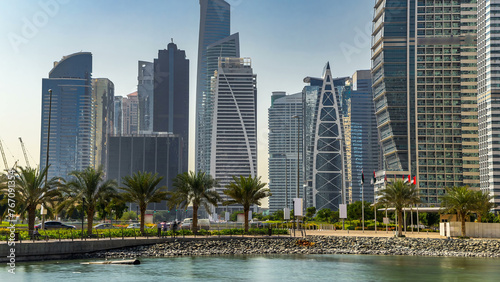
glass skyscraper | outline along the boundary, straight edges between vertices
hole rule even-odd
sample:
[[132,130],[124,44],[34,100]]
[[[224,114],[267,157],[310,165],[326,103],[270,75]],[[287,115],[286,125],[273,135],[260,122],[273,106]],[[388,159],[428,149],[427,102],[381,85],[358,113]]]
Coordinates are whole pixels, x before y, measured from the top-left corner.
[[151,133],[153,130],[153,119],[154,97],[154,64],[150,62],[142,61],[138,61],[138,85],[137,87],[139,103],[138,113],[139,119],[139,133]]
[[[94,164],[94,156],[95,146],[94,142],[95,134],[93,118],[92,83],[91,79],[92,67],[92,54],[88,52],[80,52],[63,57],[59,62],[55,62],[48,78],[42,80],[41,140],[40,144],[40,169],[45,168],[46,160],[49,119],[49,109],[50,107],[50,129],[49,164],[48,177],[67,177],[68,173],[74,170],[81,170]],[[50,103],[49,89],[52,91],[52,98]]]
[[372,87],[378,128],[384,156],[384,168],[388,177],[405,175],[416,176],[422,202],[428,205],[439,204],[438,197],[444,194],[444,187],[467,185],[474,188],[479,187],[479,169],[477,99],[477,56],[476,39],[477,5],[475,0],[377,0],[374,9],[372,48]]
[[92,80],[92,98],[94,110],[93,111],[95,127],[94,128],[94,167],[97,168],[102,165],[104,171],[106,171],[106,157],[108,145],[109,144],[108,139],[109,135],[113,133],[114,109],[114,84],[108,78],[98,78]]

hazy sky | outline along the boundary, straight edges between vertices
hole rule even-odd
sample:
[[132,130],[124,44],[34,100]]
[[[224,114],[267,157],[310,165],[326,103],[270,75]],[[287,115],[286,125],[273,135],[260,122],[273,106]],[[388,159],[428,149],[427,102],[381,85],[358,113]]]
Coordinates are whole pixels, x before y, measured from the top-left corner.
[[[199,0],[189,0],[113,1],[109,0],[91,1],[64,0],[14,1],[1,0],[0,5],[1,14],[0,21],[0,98],[0,135],[10,167],[17,159],[21,165],[25,163],[18,137],[22,137],[28,149],[31,165],[39,163],[41,99],[41,88],[42,78],[46,78],[55,61],[59,61],[63,56],[81,51],[88,51],[93,53],[93,78],[105,77],[113,81],[115,86],[115,95],[125,95],[137,90],[137,60],[152,61],[157,55],[159,49],[165,49],[172,37],[178,48],[185,50],[190,63],[190,169],[194,169],[194,127],[197,53],[199,22]],[[257,75],[258,102],[259,174],[267,182],[267,115],[272,91],[300,92],[304,85],[303,78],[307,76],[320,76],[326,62],[331,61],[333,76],[351,76],[357,69],[370,69],[370,37],[374,0],[227,0],[231,5],[231,33],[240,32],[241,57],[251,57],[254,71]]]

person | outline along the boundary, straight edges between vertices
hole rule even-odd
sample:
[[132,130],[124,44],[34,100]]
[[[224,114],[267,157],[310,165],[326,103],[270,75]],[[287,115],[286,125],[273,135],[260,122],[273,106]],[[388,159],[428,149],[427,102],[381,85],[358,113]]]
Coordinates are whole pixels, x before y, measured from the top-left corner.
[[39,240],[41,236],[41,235],[38,230],[38,228],[36,228],[33,233],[33,236],[35,240]]

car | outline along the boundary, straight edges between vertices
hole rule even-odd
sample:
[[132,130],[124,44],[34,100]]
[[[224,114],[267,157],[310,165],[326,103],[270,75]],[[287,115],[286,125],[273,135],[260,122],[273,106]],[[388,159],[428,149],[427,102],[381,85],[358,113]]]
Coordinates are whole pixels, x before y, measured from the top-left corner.
[[115,229],[116,227],[112,225],[114,224],[108,223],[103,223],[99,224],[93,227],[95,229]]
[[[198,219],[198,230],[202,230],[201,229],[205,230],[209,230],[210,228],[210,223],[209,219]],[[192,229],[192,218],[186,218],[182,223],[180,228],[183,229]]]
[[[45,224],[45,228],[46,230],[53,229],[75,229],[76,227],[72,225],[67,225],[62,223],[58,221],[47,221],[43,224]],[[42,225],[41,223],[36,225],[35,224],[35,229],[41,229]]]
[[127,228],[128,229],[136,229],[140,228],[140,223],[132,223],[128,225]]

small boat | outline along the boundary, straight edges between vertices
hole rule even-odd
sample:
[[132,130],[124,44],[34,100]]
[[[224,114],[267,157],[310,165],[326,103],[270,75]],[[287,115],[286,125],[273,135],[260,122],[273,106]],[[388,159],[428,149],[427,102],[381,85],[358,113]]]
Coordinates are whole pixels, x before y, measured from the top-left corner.
[[128,260],[110,261],[100,261],[92,262],[80,263],[83,264],[113,264],[130,265],[139,265],[140,263],[141,262],[137,259],[130,259],[132,260]]

